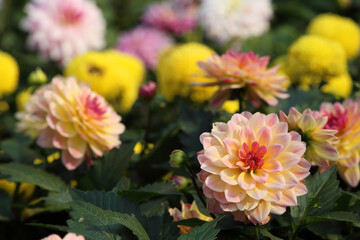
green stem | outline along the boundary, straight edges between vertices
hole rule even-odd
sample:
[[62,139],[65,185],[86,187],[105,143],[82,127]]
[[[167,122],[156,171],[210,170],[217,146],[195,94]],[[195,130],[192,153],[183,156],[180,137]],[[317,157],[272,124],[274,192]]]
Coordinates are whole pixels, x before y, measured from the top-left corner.
[[259,237],[259,231],[258,227],[256,227],[254,228],[255,232],[256,240],[257,240],[261,239]]
[[308,209],[309,209],[309,206],[307,206],[307,207],[304,212],[304,213],[301,217],[293,232],[291,237],[290,240],[295,240],[301,228],[302,222],[305,217],[306,217]]

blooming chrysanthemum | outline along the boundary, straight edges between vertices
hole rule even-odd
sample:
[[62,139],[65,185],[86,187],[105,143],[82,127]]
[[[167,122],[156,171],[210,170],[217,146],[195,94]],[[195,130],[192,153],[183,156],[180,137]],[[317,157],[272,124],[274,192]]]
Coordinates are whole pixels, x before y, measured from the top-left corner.
[[18,65],[16,61],[12,56],[5,52],[1,51],[0,52],[0,76],[1,80],[0,87],[0,96],[3,94],[10,94],[15,91],[17,87],[19,79],[19,69]]
[[270,0],[241,0],[243,1],[235,0],[222,0],[220,5],[218,0],[202,0],[199,9],[199,18],[200,24],[204,29],[207,35],[211,38],[221,43],[225,43],[234,40],[242,40],[261,35],[269,29],[271,16],[273,12]]
[[[206,216],[199,211],[197,205],[195,201],[194,200],[192,204],[185,204],[182,200],[181,203],[181,211],[176,208],[170,208],[169,211],[170,216],[173,216],[174,221],[179,221],[185,219],[193,218],[197,218],[204,221],[209,221],[214,220],[210,217]],[[182,225],[177,225],[180,229],[180,234],[187,234],[193,227],[186,226]]]
[[64,74],[66,76],[75,76],[78,81],[89,83],[92,90],[98,93],[104,97],[119,111],[124,113],[129,111],[138,97],[139,89],[145,74],[145,67],[141,60],[134,56],[116,51],[110,51],[98,52],[92,51],[76,57],[72,60],[66,68]]
[[339,42],[345,50],[348,59],[353,59],[358,55],[360,47],[360,29],[358,25],[355,21],[350,18],[344,17],[339,15],[328,13],[319,15],[311,21],[308,27],[307,32],[310,34],[318,35]]
[[315,87],[319,86],[321,80],[330,76],[334,76],[344,74],[347,72],[347,63],[345,51],[341,45],[335,41],[316,35],[306,35],[301,37],[289,47],[287,59],[287,72],[293,83],[300,83],[310,78],[309,82]]
[[283,214],[286,210],[286,206],[297,206],[297,196],[307,194],[307,189],[302,179],[309,175],[310,163],[302,157],[305,151],[305,145],[298,133],[294,132],[288,132],[288,125],[284,122],[280,122],[276,114],[265,115],[260,113],[251,114],[247,111],[240,114],[236,114],[226,123],[214,123],[211,133],[204,133],[199,137],[204,149],[197,154],[202,170],[199,174],[199,178],[203,185],[203,191],[207,199],[207,209],[213,213],[232,212],[236,220],[246,222],[250,221],[254,224],[264,224],[269,221],[271,214]]
[[231,94],[232,90],[236,89],[245,88],[245,97],[250,100],[253,104],[257,106],[261,105],[261,99],[270,105],[276,105],[278,102],[277,98],[287,98],[286,89],[282,84],[287,81],[286,76],[278,74],[278,67],[274,67],[269,69],[267,67],[269,61],[269,57],[260,57],[252,52],[244,53],[239,53],[228,51],[221,56],[215,55],[215,54],[205,62],[198,62],[199,66],[204,70],[207,77],[216,78],[218,81],[207,83],[200,83],[197,85],[210,86],[219,85],[219,89],[214,95],[211,100],[211,107],[216,108],[222,106],[223,102],[229,99]]
[[30,33],[28,43],[30,47],[40,52],[43,57],[58,62],[63,65],[70,61],[75,56],[85,52],[90,49],[100,49],[104,47],[105,43],[105,21],[99,8],[92,1],[84,0],[34,0],[26,6],[25,11],[27,15],[22,22],[22,28]]
[[328,118],[323,116],[318,112],[314,112],[309,109],[304,110],[303,113],[298,112],[294,107],[290,108],[288,117],[284,112],[280,111],[280,117],[281,121],[288,123],[289,129],[298,132],[306,143],[306,149],[305,158],[311,163],[318,166],[323,167],[329,167],[329,161],[338,161],[338,153],[336,149],[333,145],[336,140],[337,139],[335,135],[337,131],[330,129],[324,129],[324,126],[327,124]]
[[91,161],[90,153],[96,156],[102,156],[103,152],[120,146],[119,136],[125,129],[124,125],[120,123],[121,117],[108,105],[103,97],[91,91],[88,86],[79,85],[73,77],[65,79],[56,76],[49,85],[45,85],[36,91],[25,107],[25,111],[15,114],[19,120],[18,129],[33,137],[37,137],[37,142],[41,147],[48,148],[56,148],[62,150],[62,161],[65,167],[70,170],[76,169],[83,161],[86,156],[89,164]]
[[345,99],[349,97],[352,91],[353,82],[351,76],[347,73],[344,74],[332,77],[327,78],[327,83],[325,84],[321,87],[321,91],[328,94],[331,94],[338,98],[343,98]]
[[324,128],[337,131],[338,140],[336,141],[335,145],[339,153],[339,159],[336,163],[338,167],[338,172],[342,179],[348,184],[353,187],[355,187],[359,184],[360,178],[359,161],[360,163],[360,140],[359,136],[360,132],[360,100],[353,101],[355,100],[348,99],[341,103],[337,102],[333,104],[329,103],[323,103],[321,106],[320,112],[323,116],[327,116],[328,120]]
[[144,23],[153,27],[179,35],[181,35],[192,30],[196,27],[197,13],[197,4],[188,1],[186,5],[180,1],[176,0],[171,0],[158,3],[153,3],[149,5],[143,17],[143,21]]
[[116,48],[119,50],[136,56],[143,60],[147,67],[151,68],[155,68],[158,62],[158,58],[160,53],[165,49],[173,45],[174,43],[173,39],[162,31],[152,28],[151,28],[141,26],[134,29],[129,32],[123,34],[119,37],[118,42]]
[[198,61],[205,60],[215,52],[206,46],[198,43],[187,43],[172,48],[164,52],[160,57],[159,63],[156,71],[159,89],[159,91],[168,101],[172,101],[176,96],[180,96],[184,98],[188,98],[196,102],[203,102],[209,99],[217,89],[217,87],[212,87],[206,88],[199,86],[192,86],[191,82],[203,82],[203,83],[211,81],[211,79],[198,76],[201,70],[197,64]]
[[69,233],[65,235],[64,238],[62,238],[58,235],[56,234],[52,234],[47,237],[46,237],[40,240],[85,240],[84,236],[80,235],[77,236],[77,235],[73,233]]

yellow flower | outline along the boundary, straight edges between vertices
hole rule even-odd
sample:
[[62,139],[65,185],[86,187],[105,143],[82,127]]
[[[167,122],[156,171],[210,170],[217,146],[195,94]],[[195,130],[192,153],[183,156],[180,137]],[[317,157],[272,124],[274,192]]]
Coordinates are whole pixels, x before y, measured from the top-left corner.
[[[133,150],[136,155],[137,153],[137,155],[141,153],[143,148],[144,148],[144,146],[141,142],[137,142],[135,145]],[[148,147],[149,148],[145,149],[144,153],[147,154],[151,151],[150,150],[154,148],[154,144],[150,143],[149,142]]]
[[119,52],[110,50],[102,52],[91,51],[74,58],[66,68],[65,71],[65,76],[75,76],[80,81],[85,82],[90,84],[92,90],[103,96],[120,112],[128,112],[138,97],[139,88],[143,80],[145,73],[145,68],[141,60],[133,56]]
[[19,78],[19,69],[18,65],[16,61],[12,56],[5,52],[1,51],[0,52],[0,74],[1,78],[0,91],[0,95],[5,94],[10,94],[14,92],[17,87]]
[[287,56],[285,55],[283,55],[278,57],[272,62],[272,66],[279,66],[278,73],[285,76],[287,80],[288,81],[283,82],[282,85],[283,87],[288,88],[290,87],[291,83],[287,71],[288,73],[288,69]]
[[352,84],[353,86],[352,80],[350,75],[348,73],[333,77],[328,79],[328,83],[325,85],[321,87],[321,91],[325,93],[331,94],[339,98],[339,97],[343,98],[347,98],[350,96],[352,89]]
[[287,72],[292,82],[301,84],[303,89],[310,86],[314,87],[318,87],[322,79],[332,76],[334,76],[347,73],[347,63],[345,51],[341,45],[335,41],[327,39],[323,37],[314,35],[306,35],[301,37],[294,43],[290,47],[288,51],[287,64]]
[[197,63],[199,61],[204,61],[208,58],[211,57],[214,51],[206,46],[198,43],[187,43],[172,48],[164,52],[160,57],[159,63],[156,71],[160,93],[169,101],[173,100],[175,96],[180,96],[184,98],[188,98],[196,102],[202,102],[210,99],[213,94],[217,89],[217,87],[209,87],[205,88],[201,86],[191,86],[191,82],[207,82],[212,81],[208,78],[195,76],[201,74],[201,70]]
[[[35,189],[35,185],[27,183],[21,183],[19,189],[19,194],[23,194],[22,195],[23,200],[28,200],[32,195]],[[0,179],[0,189],[12,195],[14,194],[16,187],[16,183],[8,181],[9,180],[4,179]]]
[[348,59],[352,59],[358,56],[360,45],[360,29],[358,25],[355,21],[350,18],[340,16],[335,14],[326,13],[319,15],[311,21],[307,30],[307,33],[321,36],[338,42],[345,49]]
[[32,93],[32,88],[29,88],[17,94],[16,98],[16,102],[17,110],[19,111],[23,111],[25,109],[25,105],[28,100],[29,100]]
[[239,112],[239,104],[238,100],[230,100],[226,101],[222,106],[221,109],[222,109],[228,112],[233,114],[237,112],[238,110]]

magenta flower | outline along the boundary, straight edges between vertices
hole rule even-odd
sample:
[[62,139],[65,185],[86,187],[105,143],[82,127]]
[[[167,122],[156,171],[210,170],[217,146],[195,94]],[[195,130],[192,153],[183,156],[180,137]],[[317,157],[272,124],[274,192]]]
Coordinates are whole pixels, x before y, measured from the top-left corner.
[[136,56],[143,60],[147,67],[152,69],[157,66],[159,56],[162,51],[170,46],[174,45],[173,39],[162,31],[152,28],[140,26],[130,31],[123,34],[119,37],[116,49]]
[[53,60],[64,66],[75,56],[85,52],[90,49],[100,49],[104,47],[105,43],[105,21],[101,11],[92,1],[84,0],[34,0],[25,7],[26,16],[21,23],[22,28],[29,33],[28,44],[31,48],[39,52],[44,58]]
[[152,98],[156,93],[157,85],[155,82],[151,81],[148,82],[148,83],[141,86],[140,89],[140,94],[139,92],[140,97],[144,99],[148,98]]

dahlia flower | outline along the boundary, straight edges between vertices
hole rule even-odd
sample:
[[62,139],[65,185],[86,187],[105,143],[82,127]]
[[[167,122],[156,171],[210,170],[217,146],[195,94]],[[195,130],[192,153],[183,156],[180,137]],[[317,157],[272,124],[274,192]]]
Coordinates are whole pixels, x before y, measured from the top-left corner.
[[324,128],[337,131],[337,141],[334,143],[339,153],[339,159],[336,163],[338,167],[338,172],[341,178],[348,184],[353,187],[355,187],[359,184],[360,178],[359,161],[360,163],[360,140],[359,136],[360,132],[360,99],[354,100],[349,99],[341,103],[337,102],[333,104],[329,103],[322,103],[320,110],[321,115],[328,117],[328,120]]
[[212,80],[198,75],[202,71],[197,64],[198,61],[205,60],[215,52],[206,46],[198,43],[187,43],[176,46],[164,52],[160,57],[160,58],[156,73],[159,87],[159,92],[164,96],[167,101],[172,101],[177,96],[190,99],[195,102],[203,102],[210,99],[213,94],[217,89],[217,87],[204,88],[200,86],[192,86],[191,82],[202,82],[204,83]]
[[42,147],[47,148],[56,148],[62,150],[62,161],[65,167],[69,170],[74,170],[82,163],[85,157],[90,165],[91,162],[90,153],[96,156],[102,156],[104,151],[119,147],[121,143],[119,139],[119,135],[124,132],[125,126],[120,122],[121,117],[108,105],[103,97],[91,91],[88,86],[79,85],[73,77],[65,79],[59,77],[55,77],[50,84],[45,85],[36,91],[31,97],[25,107],[25,111],[16,113],[16,117],[21,121],[18,124],[18,129],[33,137],[37,137],[37,144]]
[[162,31],[152,28],[150,28],[141,26],[123,34],[119,37],[116,49],[136,56],[143,60],[147,67],[152,69],[156,67],[160,53],[165,49],[173,45],[174,43],[173,39]]
[[2,94],[9,94],[13,93],[16,89],[18,85],[19,77],[19,67],[15,59],[9,54],[5,52],[1,51],[0,52],[0,74],[1,78],[0,91],[0,98]]
[[194,1],[190,1],[184,2],[177,0],[172,0],[159,3],[153,3],[149,5],[146,11],[143,16],[143,22],[147,25],[157,28],[164,31],[168,31],[177,35],[182,35],[193,30],[196,26],[197,10],[197,5]]
[[65,235],[64,238],[62,238],[58,235],[56,234],[52,234],[47,237],[46,237],[40,240],[85,240],[84,236],[81,235],[77,236],[77,235],[73,233],[69,233]]
[[75,56],[85,52],[90,49],[100,49],[104,47],[105,43],[105,20],[100,9],[92,1],[84,0],[34,0],[25,7],[26,16],[21,23],[22,28],[29,33],[28,44],[31,48],[39,51],[41,55],[47,59],[50,59],[64,65],[70,61]]
[[205,62],[199,62],[198,65],[204,70],[206,77],[216,78],[218,81],[207,83],[193,83],[197,85],[210,86],[219,85],[219,88],[212,98],[210,103],[212,108],[220,108],[224,102],[229,99],[232,90],[236,89],[245,88],[245,97],[251,101],[256,106],[261,105],[261,99],[270,105],[274,105],[278,104],[277,98],[287,98],[286,89],[282,84],[288,80],[284,76],[278,74],[278,67],[267,69],[269,57],[260,57],[252,52],[244,53],[239,53],[228,51],[221,56],[215,55],[215,54]]
[[286,72],[290,78],[292,82],[302,84],[309,86],[318,87],[323,79],[325,79],[330,76],[334,76],[344,74],[347,72],[347,62],[345,50],[343,48],[338,42],[316,35],[306,35],[301,37],[289,47],[288,51]]
[[226,43],[233,40],[244,40],[256,36],[260,36],[268,30],[270,26],[270,22],[273,12],[270,0],[241,0],[243,1],[235,0],[222,0],[221,3],[217,0],[202,0],[199,9],[199,23],[204,29],[208,37],[222,44]]
[[[193,218],[197,218],[204,221],[209,221],[214,220],[210,217],[208,217],[202,214],[198,209],[197,205],[195,201],[194,200],[192,204],[185,204],[182,200],[181,203],[181,211],[176,208],[170,208],[169,211],[170,216],[173,216],[174,221],[179,221],[185,219]],[[187,234],[193,227],[181,225],[177,225],[180,229],[180,234]]]
[[134,56],[114,50],[109,50],[101,52],[91,51],[76,57],[66,66],[64,73],[65,76],[75,76],[78,81],[88,83],[90,84],[91,89],[104,97],[110,102],[115,109],[122,113],[129,112],[138,97],[139,89],[144,77],[146,69],[141,60]]
[[305,158],[311,163],[318,166],[323,167],[329,167],[330,165],[329,161],[338,161],[338,153],[334,144],[337,139],[335,135],[337,131],[330,129],[326,129],[323,127],[327,125],[328,118],[323,116],[318,112],[314,112],[309,109],[304,110],[303,113],[298,112],[293,106],[289,111],[288,117],[284,112],[280,111],[280,120],[289,124],[289,129],[298,132],[307,145],[306,147]]
[[237,221],[246,222],[250,221],[254,224],[264,224],[269,221],[271,214],[282,215],[286,210],[286,206],[297,206],[297,196],[307,194],[307,189],[304,183],[303,179],[309,175],[310,163],[302,157],[305,151],[305,144],[301,140],[301,136],[295,132],[288,132],[288,125],[284,122],[280,122],[276,114],[265,115],[260,113],[252,114],[248,112],[234,115],[227,123],[214,123],[212,131],[204,133],[199,137],[204,149],[197,154],[202,170],[198,176],[203,185],[203,191],[207,199],[207,207],[209,212],[216,213],[231,212]]
[[350,18],[344,17],[339,15],[328,13],[319,15],[311,21],[308,27],[307,32],[310,34],[318,35],[338,42],[344,49],[346,53],[348,59],[352,59],[358,56],[360,47],[360,30],[359,26],[355,21]]

